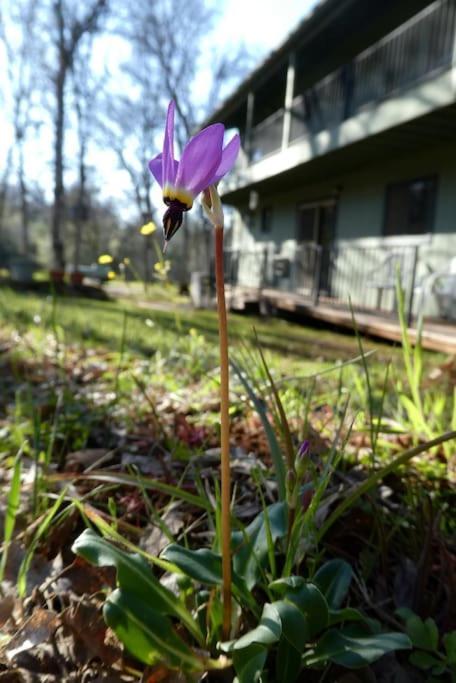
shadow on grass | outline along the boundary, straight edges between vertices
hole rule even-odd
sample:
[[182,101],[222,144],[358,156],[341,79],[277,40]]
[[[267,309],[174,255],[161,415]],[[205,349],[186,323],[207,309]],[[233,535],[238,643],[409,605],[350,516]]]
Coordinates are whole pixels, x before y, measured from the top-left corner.
[[[193,328],[215,346],[218,338],[217,316],[214,310],[181,310],[170,305],[170,311],[139,308],[111,299],[106,293],[98,294],[104,291],[89,287],[83,299],[73,287],[51,295],[48,283],[38,283],[32,289],[0,287],[0,313],[6,322],[25,331],[39,320],[47,330],[56,325],[63,330],[66,342],[88,345],[103,346],[112,351],[119,350],[122,338],[123,316],[126,315],[126,350],[149,357],[159,350],[167,351]],[[275,353],[303,359],[344,360],[357,354],[357,344],[355,338],[349,334],[318,326],[303,325],[301,319],[272,317],[267,319],[249,315],[231,313],[229,317],[231,339],[234,345],[240,342],[253,342],[255,328],[263,348]],[[375,344],[376,348],[385,355],[391,355],[392,347],[385,344]],[[96,290],[96,299],[93,295],[92,289]]]

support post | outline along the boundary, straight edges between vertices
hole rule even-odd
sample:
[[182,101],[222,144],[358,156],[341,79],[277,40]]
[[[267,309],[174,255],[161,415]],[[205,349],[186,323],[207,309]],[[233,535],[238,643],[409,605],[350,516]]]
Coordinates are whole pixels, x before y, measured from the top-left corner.
[[252,142],[253,144],[252,135],[253,124],[254,106],[254,93],[250,91],[248,94],[247,99],[246,123],[245,136],[245,150],[248,161],[252,160],[251,159],[252,153]]
[[314,244],[316,258],[315,258],[314,281],[313,302],[314,306],[317,306],[319,302],[320,289],[321,277],[322,253],[322,249],[321,245]]
[[286,149],[288,146],[290,138],[292,110],[292,106],[294,94],[295,72],[295,68],[296,58],[294,52],[290,54],[288,63],[286,85],[284,108],[284,118],[282,134],[282,150]]

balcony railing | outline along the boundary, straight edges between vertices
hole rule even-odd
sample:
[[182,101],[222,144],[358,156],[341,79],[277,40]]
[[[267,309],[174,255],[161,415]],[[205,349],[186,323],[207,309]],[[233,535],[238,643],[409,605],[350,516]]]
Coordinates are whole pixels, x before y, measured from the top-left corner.
[[296,252],[290,257],[273,254],[267,246],[246,250],[232,250],[225,252],[227,281],[231,285],[257,290],[259,302],[262,290],[274,289],[299,295],[300,299],[309,305],[324,304],[347,307],[349,300],[355,309],[390,314],[397,311],[396,286],[398,276],[405,294],[406,312],[409,318],[420,309],[435,267],[450,255],[431,251],[428,244],[378,244],[374,246],[350,245],[331,245],[326,248],[311,242],[296,245]]
[[282,143],[282,139],[284,115],[284,110],[281,109],[270,116],[258,125],[252,130],[251,139],[250,160],[253,162],[257,161],[267,155],[280,150]]
[[[291,109],[291,120],[289,144],[305,136],[314,135],[324,130],[333,128],[360,111],[366,106],[383,100],[447,68],[452,64],[456,27],[456,0],[438,0],[336,71],[295,97]],[[253,129],[250,159],[255,162],[267,154],[280,150],[282,138],[284,111],[280,110]]]

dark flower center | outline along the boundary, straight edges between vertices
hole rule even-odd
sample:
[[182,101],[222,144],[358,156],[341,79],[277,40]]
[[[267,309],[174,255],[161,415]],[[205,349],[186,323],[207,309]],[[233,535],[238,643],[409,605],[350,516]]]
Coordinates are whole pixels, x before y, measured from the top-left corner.
[[183,219],[183,212],[188,210],[187,205],[175,199],[165,203],[169,205],[163,217],[163,227],[165,240],[168,242],[181,226]]

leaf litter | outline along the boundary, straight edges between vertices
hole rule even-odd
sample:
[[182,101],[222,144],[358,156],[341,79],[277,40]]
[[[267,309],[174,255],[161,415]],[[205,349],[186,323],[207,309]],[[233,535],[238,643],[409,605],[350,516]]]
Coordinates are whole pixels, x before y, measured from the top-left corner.
[[[175,391],[157,381],[145,386],[143,361],[128,360],[120,375],[120,389],[114,390],[115,355],[67,345],[64,359],[57,359],[54,347],[47,350],[39,360],[18,354],[18,341],[5,340],[0,348],[1,380],[0,429],[4,462],[25,442],[23,481],[15,538],[10,548],[0,603],[0,681],[95,681],[111,683],[131,680],[181,682],[180,675],[159,666],[139,672],[101,617],[101,606],[106,586],[114,586],[114,573],[109,569],[95,569],[70,553],[71,543],[85,525],[80,513],[95,514],[129,537],[146,553],[156,556],[171,541],[185,537],[188,542],[209,543],[215,534],[198,502],[201,497],[214,506],[213,492],[219,464],[217,387],[201,392],[195,383]],[[404,482],[394,474],[385,483],[386,488],[367,497],[363,506],[351,508],[345,518],[334,526],[327,542],[332,551],[358,562],[370,587],[359,589],[364,599],[368,590],[374,614],[378,604],[409,605],[425,613],[439,613],[441,623],[451,627],[455,619],[455,586],[448,582],[449,573],[455,576],[456,551],[434,525],[427,547],[433,558],[432,567],[424,567],[419,550],[407,536],[406,524],[397,529],[391,518],[391,511],[412,525],[413,513],[404,506]],[[232,423],[232,466],[236,495],[235,515],[246,524],[261,511],[256,482],[260,476],[271,503],[276,498],[277,486],[270,474],[271,456],[263,424],[240,388],[234,398],[236,409]],[[28,569],[26,597],[18,600],[13,590],[28,545],[36,529],[30,503],[39,471],[43,474],[40,493],[43,515],[57,495],[66,490],[66,513],[52,525],[38,545]],[[348,439],[347,453],[352,462],[337,474],[318,515],[321,523],[341,498],[364,478],[362,460],[370,444],[365,431],[354,429]],[[313,406],[306,418],[306,431],[316,467],[324,457],[336,429],[338,414],[328,402]],[[442,375],[454,381],[454,363],[445,364],[436,369],[428,381],[442,380]],[[385,441],[399,449],[410,444],[408,435],[384,434]],[[303,419],[290,417],[290,425],[298,444]],[[424,480],[413,470],[410,483],[414,491]],[[188,497],[178,500],[164,486],[176,487]],[[389,538],[380,551],[374,540],[383,536],[388,528]],[[6,492],[8,485],[7,469],[3,468],[1,486]],[[17,410],[18,390],[22,392],[19,414]],[[373,569],[380,564],[382,570],[376,575]]]

